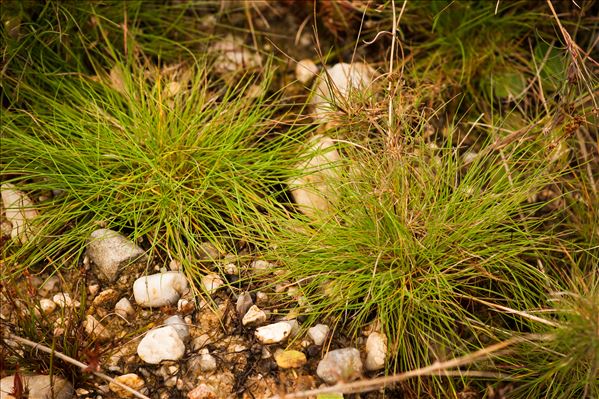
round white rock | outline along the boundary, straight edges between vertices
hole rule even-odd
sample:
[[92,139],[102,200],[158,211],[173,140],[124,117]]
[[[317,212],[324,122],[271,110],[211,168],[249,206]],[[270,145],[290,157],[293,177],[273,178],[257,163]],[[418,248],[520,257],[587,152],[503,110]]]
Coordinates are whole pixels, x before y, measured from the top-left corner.
[[164,360],[179,360],[184,354],[185,350],[185,346],[174,326],[167,326],[149,331],[140,342],[137,348],[137,352],[140,358],[145,362],[151,364],[158,364]]
[[136,280],[133,285],[133,291],[136,303],[144,307],[158,307],[176,304],[179,299],[188,289],[188,284],[187,280],[183,274],[179,272],[174,272],[170,272],[160,273],[141,277]]

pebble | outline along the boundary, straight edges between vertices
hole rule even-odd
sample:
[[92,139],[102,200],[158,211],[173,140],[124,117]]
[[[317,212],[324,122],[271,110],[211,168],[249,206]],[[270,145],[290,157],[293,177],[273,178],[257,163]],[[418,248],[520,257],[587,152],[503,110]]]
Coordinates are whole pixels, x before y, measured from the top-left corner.
[[[141,377],[133,373],[122,375],[113,378],[118,382],[131,388],[137,391],[139,391],[143,389],[145,385],[145,381]],[[109,385],[109,389],[114,393],[120,398],[130,397],[134,397],[134,395],[122,387],[110,381]]]
[[307,152],[309,158],[305,161],[297,165],[296,168],[300,172],[299,176],[288,181],[288,185],[290,189],[293,199],[296,204],[299,211],[309,217],[313,218],[320,213],[326,214],[331,211],[332,204],[336,202],[338,196],[332,188],[332,183],[338,179],[339,167],[334,167],[341,159],[339,154],[332,139],[323,135],[317,135],[311,138]]
[[291,331],[291,325],[287,322],[284,321],[276,323],[257,328],[255,332],[256,338],[263,344],[269,344],[278,343],[286,339],[290,335]]
[[100,341],[106,341],[110,340],[112,335],[110,331],[91,315],[87,315],[84,323],[84,327],[87,334],[91,337],[95,338]]
[[323,324],[318,324],[313,327],[309,328],[308,332],[308,336],[311,338],[315,345],[319,346],[323,345],[329,333],[330,329],[327,325]]
[[94,299],[92,303],[95,307],[102,306],[107,307],[111,305],[117,299],[118,295],[117,291],[113,289],[108,289],[101,291]]
[[295,75],[297,80],[304,84],[308,83],[315,77],[319,70],[316,64],[310,59],[301,59],[297,64],[295,70]]
[[207,349],[202,349],[199,361],[199,366],[201,370],[207,372],[214,371],[217,367],[217,365],[216,358],[210,354],[209,353]]
[[60,284],[60,280],[57,275],[53,275],[45,280],[42,284],[38,289],[38,294],[43,297],[47,297],[50,293],[58,289],[58,288]]
[[17,239],[22,243],[27,242],[28,238],[35,234],[35,230],[31,225],[31,221],[38,216],[38,211],[34,207],[33,201],[24,193],[16,188],[13,184],[5,183],[0,186],[0,195],[2,199],[6,219],[11,225],[11,231],[10,235],[12,239]]
[[[23,385],[28,388],[27,399],[46,399],[50,398],[57,399],[72,399],[74,392],[73,386],[66,380],[57,376],[53,376],[51,380],[49,375],[21,375]],[[13,396],[4,394],[8,392],[12,392],[14,385],[14,375],[10,375],[0,380],[0,397],[3,399],[9,399]],[[53,392],[55,396],[51,396]]]
[[366,369],[370,371],[379,370],[384,368],[386,362],[387,348],[387,340],[386,336],[378,332],[372,332],[368,337],[365,345],[366,355],[365,363],[364,365]]
[[95,268],[98,278],[110,282],[114,282],[118,277],[121,267],[129,263],[145,260],[145,255],[144,250],[118,232],[108,229],[98,229],[91,233],[87,247],[87,255]]
[[239,269],[236,264],[232,263],[228,263],[223,266],[223,269],[226,275],[238,275],[239,273]]
[[255,68],[260,66],[261,62],[261,58],[259,54],[254,53],[243,47],[243,39],[229,35],[228,36],[211,47],[211,51],[218,53],[218,55],[213,67],[216,73],[221,74],[236,72],[249,68]]
[[182,341],[186,341],[190,339],[190,334],[189,327],[182,317],[178,315],[173,315],[165,320],[164,324],[171,326],[176,330],[180,337]]
[[239,316],[240,317],[244,317],[253,304],[253,301],[251,296],[249,292],[245,291],[246,292],[241,293],[237,299],[236,304],[236,310]]
[[202,284],[205,290],[210,294],[214,292],[224,284],[223,280],[216,274],[210,274],[203,276],[201,279]]
[[136,280],[133,285],[133,291],[136,303],[145,307],[158,307],[176,304],[180,297],[187,291],[188,285],[187,280],[183,274],[178,272],[169,271],[169,272],[160,273],[141,277]]
[[200,244],[199,252],[202,257],[202,260],[216,260],[220,258],[221,254],[217,247],[213,244],[209,242],[204,242]]
[[127,298],[123,297],[115,304],[115,313],[116,313],[125,318],[134,314],[136,312],[135,311],[131,303]]
[[256,271],[261,271],[268,270],[273,268],[273,266],[270,262],[263,260],[254,260],[250,265],[251,268]]
[[242,322],[244,326],[252,325],[256,325],[264,322],[267,320],[267,316],[264,311],[262,311],[257,305],[252,305],[247,311],[243,317]]
[[49,299],[43,298],[41,299],[40,300],[40,307],[43,313],[47,315],[51,314],[55,309],[57,305],[54,301],[53,301]]
[[376,71],[368,65],[360,62],[350,64],[346,63],[339,63],[331,67],[326,68],[326,72],[321,73],[316,80],[314,86],[315,93],[312,100],[314,107],[315,118],[320,121],[328,121],[328,115],[332,109],[332,104],[338,103],[342,103],[348,99],[349,95],[352,90],[363,90],[369,86],[377,75]]
[[144,362],[151,364],[157,364],[164,360],[179,360],[184,354],[185,350],[185,346],[178,333],[174,327],[170,326],[166,326],[149,331],[140,342],[137,348],[137,353]]
[[274,354],[275,361],[279,367],[284,369],[293,368],[297,368],[301,367],[307,363],[306,355],[302,352],[294,350],[286,350],[284,351],[279,351]]
[[318,364],[316,374],[328,384],[334,384],[340,382],[349,382],[359,378],[362,374],[362,370],[363,366],[358,349],[352,348],[345,348],[329,351]]
[[188,399],[216,399],[217,395],[212,387],[206,384],[201,384],[192,390],[187,395]]
[[52,300],[53,300],[55,304],[62,308],[68,307],[66,308],[78,307],[80,306],[80,302],[72,299],[68,293],[59,293],[55,295],[54,295]]

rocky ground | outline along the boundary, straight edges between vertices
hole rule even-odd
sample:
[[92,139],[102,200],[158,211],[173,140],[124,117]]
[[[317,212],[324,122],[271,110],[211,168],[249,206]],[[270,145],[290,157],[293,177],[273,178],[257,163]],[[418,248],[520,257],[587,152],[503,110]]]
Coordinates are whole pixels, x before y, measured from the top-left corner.
[[[74,385],[59,377],[54,387],[57,397],[104,398],[126,397],[128,393],[120,386],[92,376],[90,370],[102,371],[151,398],[266,398],[287,392],[310,389],[377,373],[385,364],[386,345],[384,336],[375,331],[366,332],[354,348],[341,334],[332,334],[332,329],[325,321],[306,330],[301,328],[304,317],[300,314],[281,312],[271,298],[276,291],[286,291],[293,298],[293,289],[280,286],[251,293],[233,282],[256,273],[265,273],[273,266],[260,258],[245,263],[232,255],[221,254],[208,243],[205,247],[206,257],[226,271],[226,281],[216,274],[203,275],[200,282],[211,297],[195,296],[185,275],[180,272],[176,260],[167,268],[156,265],[153,270],[147,270],[148,261],[144,250],[119,233],[106,229],[98,229],[90,237],[81,269],[67,274],[30,276],[19,289],[28,289],[35,296],[30,299],[39,318],[50,325],[56,340],[70,337],[70,331],[83,331],[82,339],[92,348],[102,348],[102,352],[81,360],[92,366],[86,377]],[[10,290],[2,289],[2,320],[7,323],[16,323],[20,313],[30,309],[22,301],[9,298]],[[48,376],[26,376],[22,379],[29,388],[29,398],[45,397],[43,392],[50,388]],[[2,378],[2,398],[11,398],[6,393],[14,390],[14,375]],[[5,340],[8,348],[21,353],[30,350],[10,337]]]

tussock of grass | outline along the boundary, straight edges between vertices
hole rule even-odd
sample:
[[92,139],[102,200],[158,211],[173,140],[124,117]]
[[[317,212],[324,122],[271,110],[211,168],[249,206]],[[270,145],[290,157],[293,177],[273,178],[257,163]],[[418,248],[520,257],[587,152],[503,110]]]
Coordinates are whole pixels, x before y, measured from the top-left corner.
[[599,287],[595,273],[586,275],[576,271],[563,291],[556,291],[547,303],[551,307],[540,314],[552,322],[539,324],[539,330],[551,338],[542,342],[530,343],[522,347],[508,362],[514,362],[514,374],[521,382],[512,393],[510,397],[577,398],[593,398],[599,396],[599,385],[597,381],[599,374]]
[[527,202],[530,195],[540,190],[552,177],[537,143],[511,145],[502,152],[487,152],[467,167],[462,164],[457,149],[450,147],[432,148],[417,138],[397,157],[348,149],[348,165],[345,176],[333,183],[341,193],[332,217],[322,223],[312,223],[300,218],[270,222],[268,241],[273,247],[267,255],[281,263],[280,280],[298,281],[299,295],[305,297],[307,304],[300,310],[312,315],[313,322],[331,318],[341,325],[349,326],[356,334],[377,317],[388,337],[396,370],[410,370],[474,349],[483,341],[497,336],[499,330],[521,331],[526,329],[526,323],[514,323],[510,316],[493,320],[479,300],[520,310],[538,308],[543,302],[549,281],[539,266],[551,260],[553,248],[551,231],[537,232],[544,218],[534,215],[544,204]]
[[[199,243],[209,240],[222,250],[233,245],[239,225],[243,223],[239,215],[263,210],[272,206],[272,195],[279,190],[280,178],[293,156],[295,130],[283,133],[274,129],[274,109],[264,98],[254,99],[246,93],[251,79],[241,80],[237,87],[229,88],[208,81],[206,66],[199,62],[187,71],[191,81],[172,82],[164,71],[133,65],[116,64],[123,72],[120,86],[104,81],[97,82],[87,76],[54,76],[43,79],[48,88],[20,83],[21,95],[29,101],[32,108],[7,110],[2,149],[2,174],[22,190],[33,195],[45,194],[51,197],[39,203],[41,215],[36,222],[43,229],[37,240],[8,255],[8,259],[27,259],[26,265],[44,259],[59,262],[57,255],[70,256],[79,251],[90,231],[102,225],[118,230],[130,231],[134,239],[144,237],[151,245],[151,251],[184,261],[192,276],[196,278],[199,265],[191,260],[202,258]],[[18,267],[3,278],[19,273]],[[180,91],[173,94],[172,87],[180,87]],[[269,84],[266,77],[261,90]]]

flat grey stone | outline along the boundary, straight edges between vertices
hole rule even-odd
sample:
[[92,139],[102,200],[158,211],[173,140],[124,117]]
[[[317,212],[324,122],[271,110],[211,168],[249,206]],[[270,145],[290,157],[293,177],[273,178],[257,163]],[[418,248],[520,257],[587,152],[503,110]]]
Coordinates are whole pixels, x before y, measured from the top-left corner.
[[110,282],[114,282],[118,277],[121,268],[128,264],[140,261],[145,261],[145,255],[144,250],[119,233],[109,229],[98,229],[91,233],[87,247],[87,255],[94,267],[98,278]]

